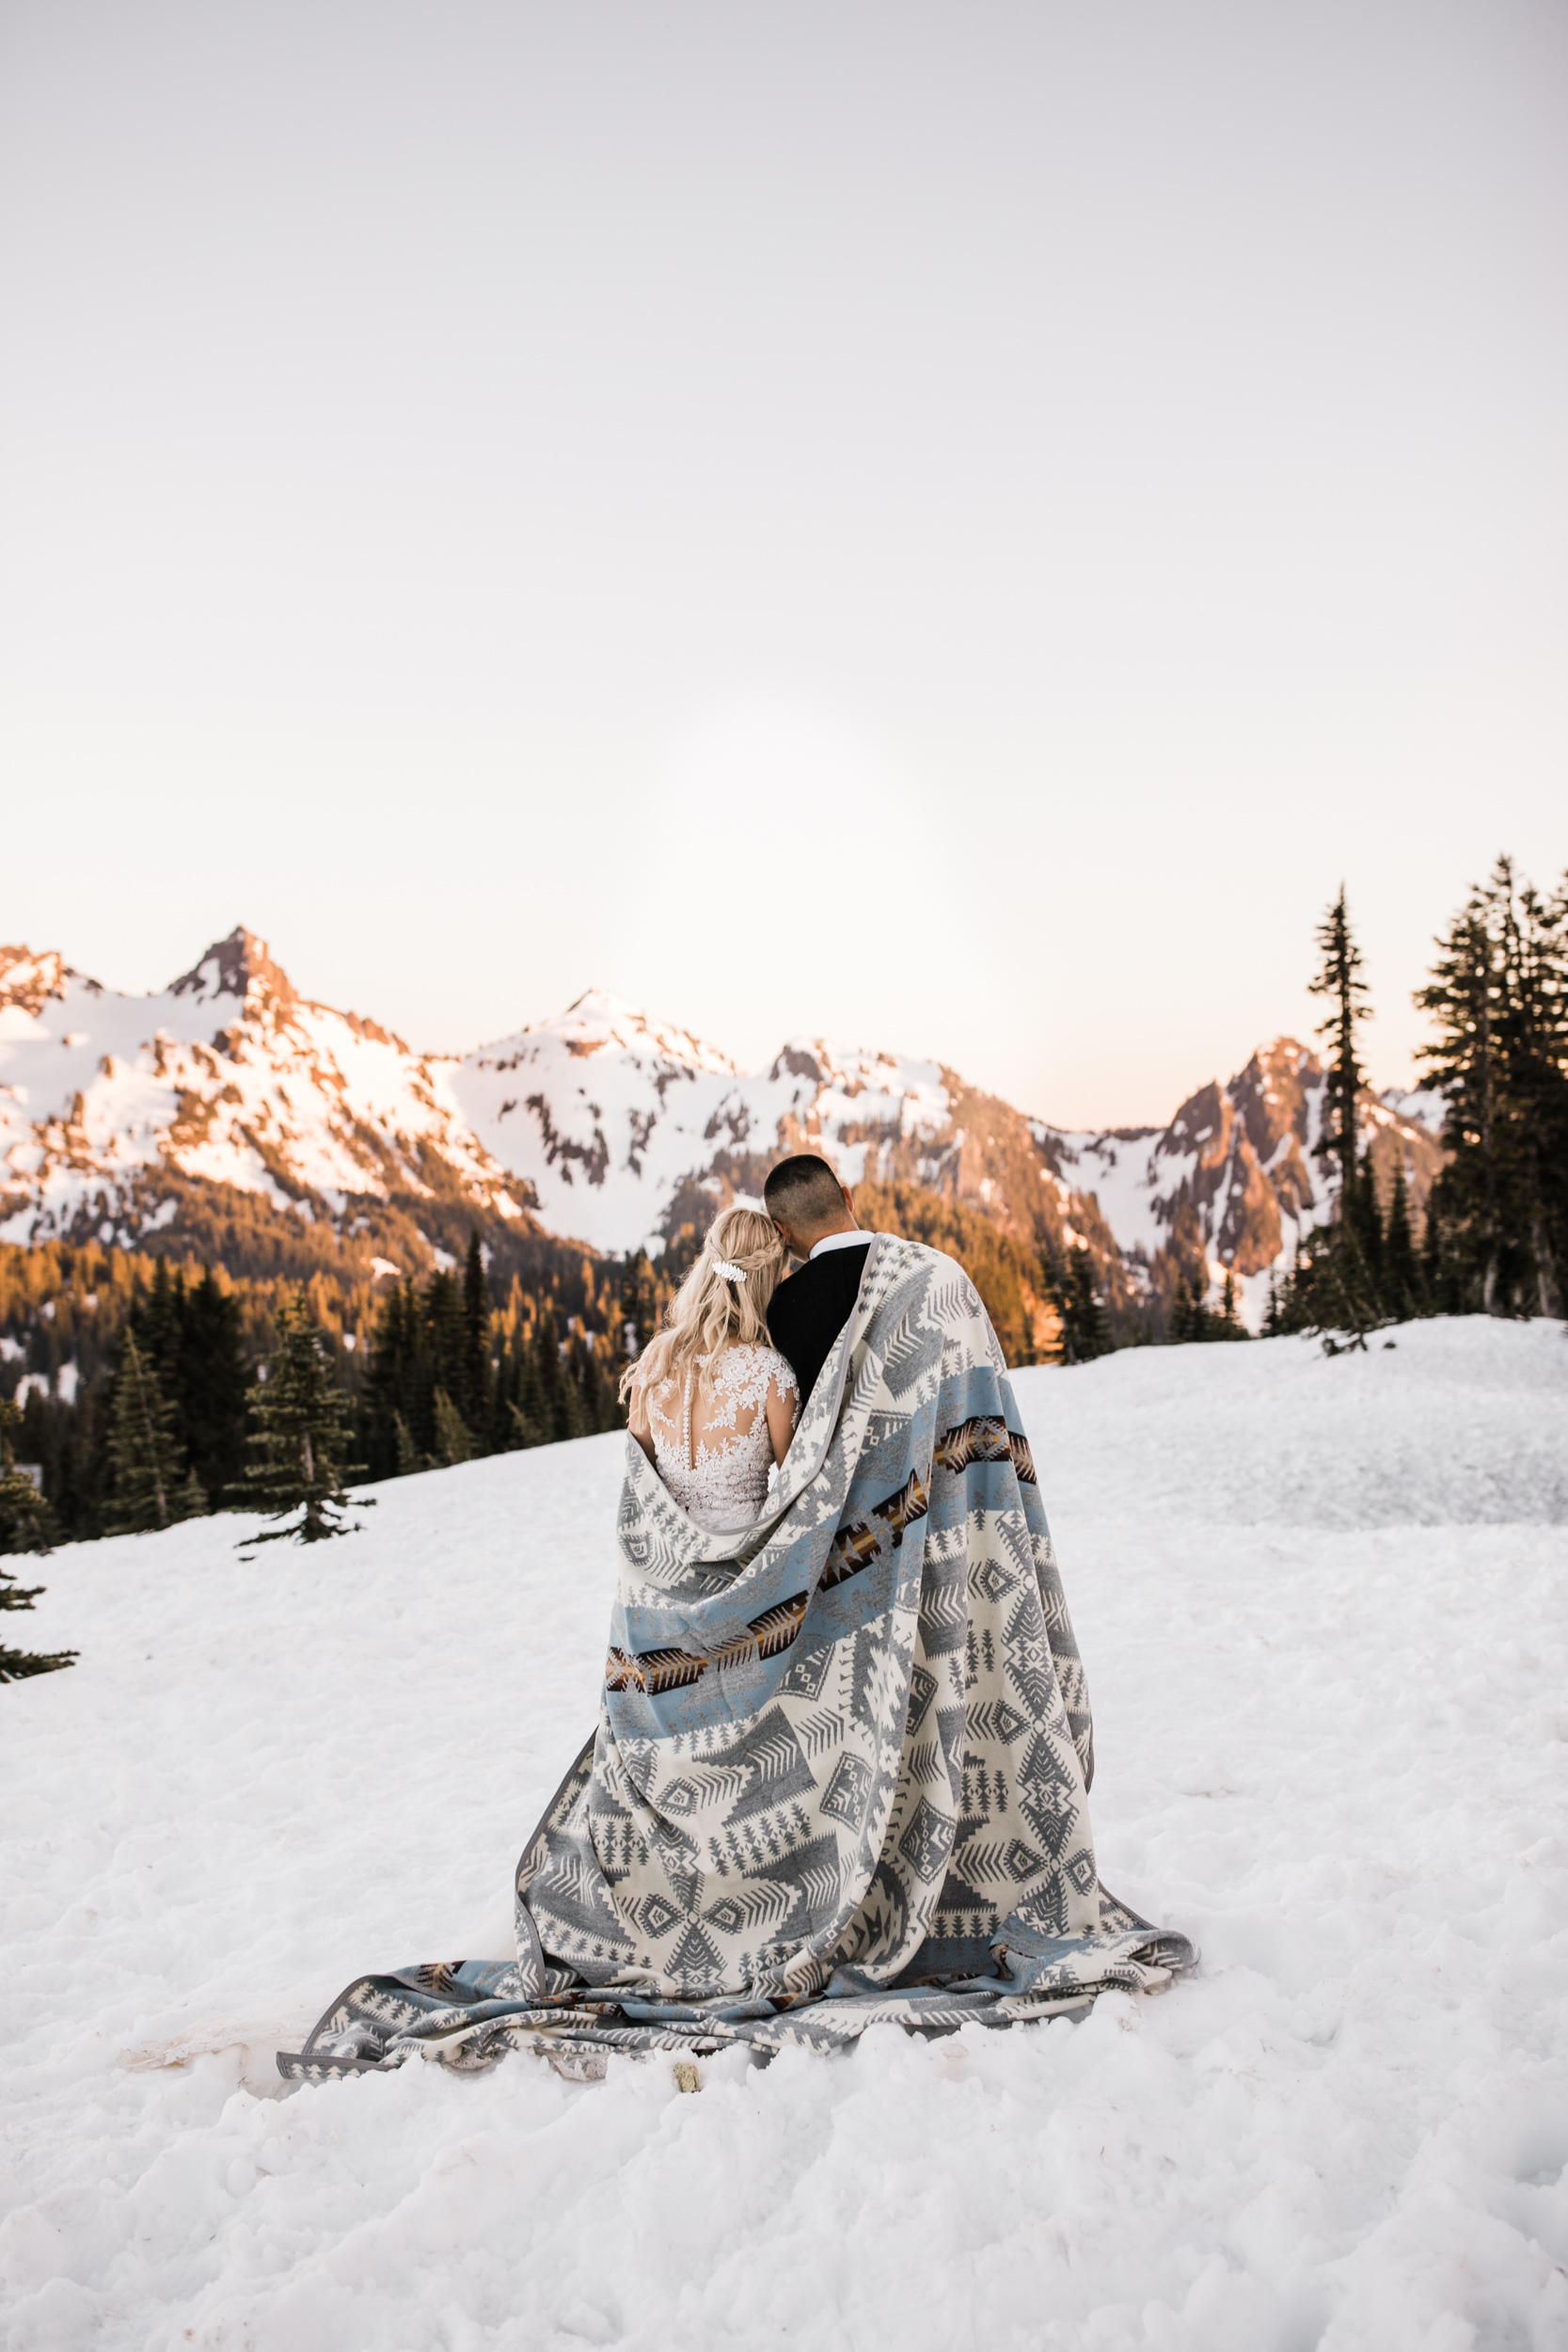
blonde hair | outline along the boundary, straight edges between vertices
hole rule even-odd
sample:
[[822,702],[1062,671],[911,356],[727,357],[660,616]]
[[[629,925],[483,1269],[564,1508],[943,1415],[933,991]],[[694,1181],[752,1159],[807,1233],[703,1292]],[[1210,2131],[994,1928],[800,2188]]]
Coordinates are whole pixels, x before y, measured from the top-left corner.
[[[684,1382],[688,1369],[696,1368],[700,1386],[706,1386],[713,1357],[732,1343],[768,1343],[767,1311],[781,1276],[785,1257],[784,1246],[769,1216],[756,1210],[733,1205],[721,1212],[708,1231],[700,1255],[688,1273],[668,1310],[665,1327],[623,1375],[618,1394],[624,1404],[634,1391],[648,1388],[673,1376]],[[740,1280],[721,1272],[721,1263],[739,1269]]]

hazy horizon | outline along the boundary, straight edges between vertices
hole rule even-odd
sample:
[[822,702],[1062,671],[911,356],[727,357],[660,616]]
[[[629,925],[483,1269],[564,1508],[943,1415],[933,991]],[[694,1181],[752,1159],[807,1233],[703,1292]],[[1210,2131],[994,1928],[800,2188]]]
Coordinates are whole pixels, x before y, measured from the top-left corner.
[[1378,1010],[1364,1045],[1377,1085],[1411,1084],[1431,938],[1504,848],[1544,886],[1567,862],[1568,20],[1542,0],[1428,0],[940,7],[540,6],[14,0],[0,20],[0,297],[10,333],[0,393],[0,757],[8,782],[0,930],[121,989],[155,991],[243,918],[311,998],[370,1013],[426,1050],[464,1050],[605,987],[755,1067],[793,1030],[939,1059],[1016,1104],[1070,1128],[1152,1122],[1281,1031],[1311,1040],[1313,926],[1343,879]]

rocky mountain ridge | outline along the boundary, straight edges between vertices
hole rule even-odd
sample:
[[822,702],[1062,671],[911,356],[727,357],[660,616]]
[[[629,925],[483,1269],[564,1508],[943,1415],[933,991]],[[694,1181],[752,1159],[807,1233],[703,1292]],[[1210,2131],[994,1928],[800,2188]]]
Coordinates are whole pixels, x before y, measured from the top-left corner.
[[[257,937],[238,929],[166,991],[144,998],[113,993],[51,956],[0,948],[0,1240],[201,1241],[222,1203],[231,1225],[318,1237],[402,1272],[445,1259],[463,1222],[477,1217],[494,1246],[538,1235],[608,1253],[653,1248],[737,1193],[755,1194],[769,1162],[788,1148],[819,1148],[851,1184],[911,1185],[963,1203],[1034,1248],[1088,1248],[1113,1296],[1125,1303],[1193,1272],[1215,1285],[1230,1270],[1256,1322],[1269,1278],[1330,1206],[1318,1141],[1323,1073],[1315,1055],[1289,1038],[1260,1049],[1230,1081],[1199,1089],[1165,1126],[1080,1135],[1025,1115],[937,1063],[793,1038],[764,1072],[747,1074],[697,1037],[594,991],[560,1015],[461,1057],[422,1056],[373,1022],[302,999]],[[1362,1106],[1381,1169],[1402,1158],[1418,1204],[1441,1161],[1434,1097],[1391,1095]]]

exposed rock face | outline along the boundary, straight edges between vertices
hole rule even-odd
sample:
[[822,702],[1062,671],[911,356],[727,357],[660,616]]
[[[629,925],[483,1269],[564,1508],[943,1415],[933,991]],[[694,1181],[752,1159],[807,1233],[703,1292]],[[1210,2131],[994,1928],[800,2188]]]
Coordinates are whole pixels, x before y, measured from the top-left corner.
[[[1124,1258],[1158,1289],[1206,1265],[1212,1281],[1232,1271],[1257,1322],[1269,1274],[1289,1267],[1300,1238],[1331,1213],[1335,1174],[1316,1151],[1323,1132],[1323,1068],[1317,1056],[1293,1039],[1282,1038],[1258,1052],[1226,1087],[1212,1082],[1188,1098],[1164,1130],[1062,1138],[1066,1173],[1098,1199]],[[1396,1162],[1402,1158],[1413,1208],[1418,1217],[1445,1155],[1429,1125],[1364,1089],[1360,1114],[1385,1197],[1392,1185]]]
[[[160,996],[121,997],[82,978],[56,957],[0,948],[0,1239],[135,1237],[180,1223],[190,1185],[228,1185],[288,1216],[363,1232],[374,1202],[467,1201],[476,1211],[617,1252],[661,1241],[738,1194],[757,1195],[770,1162],[792,1148],[821,1150],[849,1184],[918,1184],[981,1213],[1032,1251],[1086,1246],[1117,1299],[1171,1287],[1180,1273],[1236,1277],[1256,1321],[1269,1270],[1289,1264],[1300,1234],[1329,1213],[1328,1175],[1318,1156],[1323,1073],[1315,1055],[1289,1038],[1259,1051],[1230,1082],[1201,1087],[1164,1127],[1073,1135],[1029,1118],[941,1065],[796,1038],[753,1076],[690,1034],[595,992],[559,1016],[459,1058],[420,1056],[375,1024],[302,999],[257,937],[239,928]],[[1363,1110],[1385,1181],[1402,1156],[1418,1211],[1442,1157],[1427,1098],[1368,1099]]]

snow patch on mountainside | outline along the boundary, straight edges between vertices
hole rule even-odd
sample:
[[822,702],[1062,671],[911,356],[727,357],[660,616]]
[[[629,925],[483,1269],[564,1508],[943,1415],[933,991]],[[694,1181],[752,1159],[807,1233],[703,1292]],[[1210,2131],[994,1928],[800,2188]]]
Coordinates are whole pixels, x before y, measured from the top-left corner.
[[1387,1088],[1380,1096],[1381,1103],[1399,1117],[1423,1127],[1434,1138],[1441,1136],[1449,1109],[1448,1098],[1434,1089],[1407,1090]]
[[528,1185],[546,1225],[610,1252],[662,1243],[659,1225],[682,1183],[703,1180],[718,1158],[775,1157],[793,1142],[820,1145],[852,1184],[878,1169],[884,1146],[940,1134],[949,1118],[948,1095],[938,1065],[829,1046],[821,1041],[791,1040],[766,1073],[745,1076],[717,1049],[596,990],[563,1013],[466,1057],[447,1077],[451,1093],[484,1151]]

